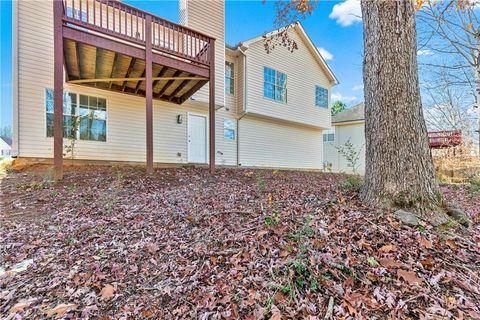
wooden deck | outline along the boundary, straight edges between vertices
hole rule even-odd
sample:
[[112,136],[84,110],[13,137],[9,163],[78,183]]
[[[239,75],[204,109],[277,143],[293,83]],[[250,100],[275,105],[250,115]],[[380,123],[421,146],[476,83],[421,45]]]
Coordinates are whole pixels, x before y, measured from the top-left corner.
[[[64,48],[65,64],[69,82],[107,90],[137,95],[145,97],[146,93],[146,64],[145,60],[95,46],[64,38]],[[153,99],[181,104],[193,94],[208,81],[207,77],[156,63],[152,63]]]
[[202,33],[161,18],[116,0],[63,0],[54,2],[54,63],[54,162],[56,179],[63,179],[63,109],[63,72],[65,67],[66,81],[69,83],[145,97],[146,105],[146,162],[147,172],[153,172],[153,99],[179,104],[183,103],[208,82],[210,82],[209,103],[209,164],[211,173],[215,167],[215,95],[214,91],[215,57],[215,39]]

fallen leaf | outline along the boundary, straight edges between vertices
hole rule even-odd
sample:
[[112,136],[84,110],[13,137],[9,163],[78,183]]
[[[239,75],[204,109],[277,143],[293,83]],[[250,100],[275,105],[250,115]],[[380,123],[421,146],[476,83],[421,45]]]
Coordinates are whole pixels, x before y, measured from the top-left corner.
[[370,266],[375,267],[377,267],[379,264],[379,262],[374,258],[373,257],[369,257],[367,260],[367,262]]
[[422,238],[419,239],[420,244],[427,249],[429,249],[433,248],[433,243],[430,241],[422,237]]
[[14,314],[19,312],[23,312],[26,308],[30,306],[32,302],[33,302],[37,299],[30,299],[28,300],[19,302],[12,307],[9,312],[10,314]]
[[430,268],[434,266],[434,264],[435,264],[433,259],[431,258],[425,258],[427,259],[423,259],[419,262],[421,263],[423,267]]
[[356,317],[357,311],[353,305],[348,301],[344,299],[342,303],[342,305],[346,307],[349,314]]
[[385,258],[381,258],[380,257],[379,262],[383,267],[387,268],[391,268],[400,267],[401,265],[401,263],[394,260],[395,259],[391,257],[387,257]]
[[75,304],[61,304],[59,305],[58,305],[54,308],[46,312],[48,318],[49,317],[55,316],[58,317],[62,317],[68,312],[73,310],[78,306]]
[[398,276],[402,278],[408,283],[411,285],[415,284],[419,284],[420,285],[423,281],[422,279],[417,276],[415,272],[406,271],[406,270],[399,269],[397,272]]
[[115,292],[115,288],[112,285],[108,284],[104,286],[100,293],[101,299],[103,300],[107,300],[113,298]]
[[387,244],[389,245],[385,245],[381,247],[378,251],[383,253],[387,253],[391,252],[396,251],[396,246],[391,244]]
[[457,246],[454,240],[449,239],[445,241],[446,245],[452,249],[456,249],[457,247]]

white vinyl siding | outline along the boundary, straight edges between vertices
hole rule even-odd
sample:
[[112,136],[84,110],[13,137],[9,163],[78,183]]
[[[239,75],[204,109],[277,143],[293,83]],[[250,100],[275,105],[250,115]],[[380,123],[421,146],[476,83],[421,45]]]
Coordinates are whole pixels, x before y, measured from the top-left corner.
[[[46,136],[45,88],[53,88],[53,7],[51,1],[18,1],[18,76],[19,90],[18,94],[19,130],[19,157],[53,158],[53,138]],[[105,97],[107,101],[107,141],[100,143],[96,141],[78,140],[75,145],[75,159],[123,161],[146,162],[145,98],[102,90],[89,87],[64,83],[64,91],[95,97]],[[188,101],[181,106],[155,100],[153,104],[154,154],[154,161],[162,163],[187,163],[187,121],[177,124],[177,116],[182,115],[185,120],[188,112],[208,114],[207,106]],[[217,147],[223,154],[217,163],[236,164],[236,141],[223,140],[223,117],[233,118],[224,108],[217,111]],[[217,93],[223,100],[223,68],[225,60],[222,56],[220,63],[220,86],[221,94]],[[32,73],[36,77],[32,82]]]
[[[291,52],[283,46],[278,46],[268,54],[265,49],[263,40],[251,43],[246,51],[247,87],[247,113],[294,122],[298,124],[324,129],[330,127],[331,117],[329,110],[315,106],[315,95],[311,92],[315,85],[319,85],[329,90],[333,85],[315,57],[316,53],[308,47],[304,38],[297,29],[293,28],[288,31],[290,37],[298,44],[298,49]],[[287,75],[287,82],[288,96],[286,103],[282,103],[269,99],[264,98],[264,66],[277,70]]]
[[[341,172],[352,173],[352,169],[345,158],[338,151],[338,147],[344,145],[349,139],[356,150],[360,150],[358,173],[364,174],[365,170],[365,145],[364,122],[355,123],[333,126],[331,130],[334,132],[334,141],[323,143],[324,147],[324,157],[325,163],[331,164],[331,169],[336,172]],[[325,135],[327,132],[323,131]]]
[[322,131],[301,126],[247,116],[243,118],[239,121],[239,147],[240,165],[245,166],[277,167],[284,168],[313,169],[321,170],[323,166],[322,149]]
[[[219,106],[225,106],[224,72],[225,54],[225,35],[224,37],[225,23],[224,15],[225,7],[225,1],[221,0],[198,1],[196,0],[179,0],[180,14],[179,12],[180,23],[205,34],[215,38],[215,103]],[[208,102],[209,82],[204,87],[194,94],[194,98],[198,101],[204,102]]]

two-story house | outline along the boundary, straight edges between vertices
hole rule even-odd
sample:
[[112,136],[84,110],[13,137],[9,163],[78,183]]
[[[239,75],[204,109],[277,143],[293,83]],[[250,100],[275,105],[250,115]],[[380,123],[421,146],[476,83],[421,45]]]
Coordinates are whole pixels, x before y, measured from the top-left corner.
[[14,135],[13,154],[27,161],[53,161],[60,176],[63,159],[145,162],[150,172],[154,163],[205,164],[216,165],[321,169],[323,165],[322,131],[330,128],[329,91],[337,80],[300,24],[295,24],[288,29],[289,37],[297,43],[298,49],[292,52],[281,46],[269,53],[265,50],[263,36],[242,42],[234,47],[225,44],[224,1],[180,0],[180,23],[176,24],[118,1],[96,0],[66,0],[57,2],[37,1],[18,1],[13,4]]

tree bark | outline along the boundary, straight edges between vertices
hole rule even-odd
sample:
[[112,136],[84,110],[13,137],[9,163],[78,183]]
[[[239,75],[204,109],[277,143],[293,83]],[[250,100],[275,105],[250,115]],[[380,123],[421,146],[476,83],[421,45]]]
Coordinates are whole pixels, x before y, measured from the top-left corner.
[[377,0],[361,0],[363,18],[364,38],[364,71],[363,69],[365,97],[366,172],[362,198],[368,204],[384,207],[397,207],[406,208],[431,222],[440,223],[446,221],[446,215],[439,209],[442,203],[442,198],[436,179],[422,108],[418,78],[415,12],[413,1]]

